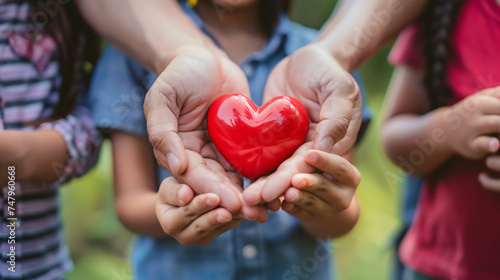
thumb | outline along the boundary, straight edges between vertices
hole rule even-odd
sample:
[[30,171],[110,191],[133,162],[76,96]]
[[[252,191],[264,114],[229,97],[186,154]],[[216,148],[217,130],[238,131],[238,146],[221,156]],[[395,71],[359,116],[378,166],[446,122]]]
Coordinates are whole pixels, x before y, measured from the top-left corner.
[[[353,110],[353,105],[352,101],[341,97],[334,96],[334,93],[327,98],[321,107],[320,116],[320,121],[316,128],[313,145],[313,148],[316,149],[327,152],[332,152],[333,147],[348,135],[357,134],[357,129],[359,129],[359,124],[352,124],[351,121]],[[347,146],[346,150],[350,149],[354,144],[356,136],[344,139],[343,146]],[[355,116],[355,119],[360,121],[361,116]]]
[[182,174],[187,169],[187,156],[185,148],[178,134],[178,117],[180,109],[175,101],[175,93],[171,87],[163,87],[167,89],[162,92],[160,91],[159,87],[156,82],[147,93],[144,104],[144,112],[146,117],[149,139],[153,147],[158,163],[164,168],[174,175]]
[[500,146],[500,142],[498,138],[494,137],[486,136],[479,136],[472,141],[470,145],[471,150],[476,154],[478,158],[480,158],[490,153],[495,153],[499,150]]

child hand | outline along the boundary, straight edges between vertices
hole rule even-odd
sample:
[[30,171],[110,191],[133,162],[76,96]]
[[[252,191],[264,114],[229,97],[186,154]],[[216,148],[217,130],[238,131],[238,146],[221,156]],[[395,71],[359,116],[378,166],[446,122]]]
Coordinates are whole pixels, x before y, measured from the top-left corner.
[[496,88],[488,89],[479,92],[469,97],[454,105],[449,112],[444,115],[444,122],[441,127],[443,127],[448,137],[451,149],[456,153],[464,157],[471,159],[479,159],[483,158],[488,154],[495,153],[499,150],[500,144],[499,138],[487,135],[500,133],[500,87]]
[[[479,181],[484,188],[488,189],[493,191],[500,192],[500,178],[496,177],[498,178],[493,177],[486,173],[481,173],[479,176]],[[500,172],[500,155],[491,155],[486,158],[486,164],[489,169],[495,172]]]
[[158,192],[156,207],[156,215],[164,231],[183,245],[194,245],[192,244],[204,245],[208,244],[215,238],[224,232],[233,228],[239,225],[242,219],[232,215],[229,211],[224,208],[220,207],[220,199],[216,194],[208,193],[195,196],[191,188],[184,184],[180,184],[174,177],[169,177],[163,181]]
[[292,215],[303,220],[322,219],[329,218],[338,213],[348,208],[355,194],[355,191],[361,180],[361,176],[357,168],[344,158],[337,155],[315,150],[310,150],[305,156],[304,161],[308,164],[320,170],[325,175],[318,173],[300,173],[293,176],[291,182],[291,187],[285,192],[282,204],[282,209]]

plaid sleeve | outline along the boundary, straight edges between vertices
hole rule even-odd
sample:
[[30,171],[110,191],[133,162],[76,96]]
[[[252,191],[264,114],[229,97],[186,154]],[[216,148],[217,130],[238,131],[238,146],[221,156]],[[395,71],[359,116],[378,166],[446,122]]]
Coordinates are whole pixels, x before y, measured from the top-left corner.
[[59,172],[59,178],[54,182],[49,184],[49,186],[58,186],[68,181],[74,177],[78,177],[83,175],[93,167],[97,161],[101,142],[101,137],[94,125],[88,108],[85,103],[85,98],[80,96],[77,106],[74,111],[64,118],[51,122],[41,124],[37,129],[47,129],[56,131],[61,134],[66,144],[68,155],[65,165],[54,166],[55,170]]

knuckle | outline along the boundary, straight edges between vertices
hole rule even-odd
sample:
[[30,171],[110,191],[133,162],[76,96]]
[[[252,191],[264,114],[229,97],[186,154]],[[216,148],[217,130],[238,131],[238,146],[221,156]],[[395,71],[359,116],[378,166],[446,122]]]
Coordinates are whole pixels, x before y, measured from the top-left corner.
[[465,152],[465,155],[471,159],[479,159],[483,157],[486,153],[485,149],[482,144],[483,143],[475,143],[471,142],[473,143],[469,143],[468,147],[468,151]]
[[297,215],[300,210],[299,209],[297,206],[298,205],[293,205],[295,206],[291,209],[287,211],[288,213],[293,215]]
[[490,118],[485,123],[485,128],[490,131],[500,131],[500,124],[496,119]]
[[338,196],[335,203],[335,210],[338,212],[344,211],[344,210],[348,209],[351,205],[354,194],[354,190],[350,191],[348,191]]
[[335,143],[339,141],[347,134],[350,122],[350,118],[345,114],[343,114],[333,122],[331,133],[334,138]]
[[342,198],[344,199],[340,199],[338,205],[338,209],[341,211],[343,211],[349,208],[351,204],[351,201],[353,200],[346,198]]
[[168,191],[172,186],[175,186],[174,181],[175,183],[175,179],[172,177],[168,177],[161,182],[159,190],[160,193],[164,193]]
[[339,164],[338,165],[336,169],[338,174],[344,174],[348,173],[349,167],[347,163],[343,162]]
[[207,234],[207,230],[202,226],[198,224],[194,224],[194,231],[197,236],[203,236]]
[[355,187],[359,186],[361,182],[362,178],[362,176],[360,172],[358,171],[360,170],[355,169],[355,172],[353,178],[353,182]]
[[316,184],[316,192],[319,194],[323,194],[327,192],[328,188],[327,183],[321,180],[320,182]]
[[172,224],[168,223],[164,224],[163,222],[162,226],[162,230],[163,229],[165,233],[171,236],[175,237],[176,230],[173,226]]
[[316,202],[316,200],[313,195],[308,195],[304,197],[302,203],[306,208],[310,208],[314,206]]
[[196,217],[196,215],[193,210],[194,209],[190,209],[193,207],[182,207],[183,216],[187,219],[192,219]]
[[160,149],[160,147],[163,147],[165,143],[165,138],[163,134],[155,128],[157,127],[154,123],[148,122],[147,127],[148,132],[149,136],[149,140],[154,149]]

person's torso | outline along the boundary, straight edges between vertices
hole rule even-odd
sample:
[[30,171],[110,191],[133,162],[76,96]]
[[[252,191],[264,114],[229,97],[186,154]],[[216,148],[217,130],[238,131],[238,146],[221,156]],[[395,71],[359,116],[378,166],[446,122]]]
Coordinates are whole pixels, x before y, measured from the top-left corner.
[[[209,244],[204,246],[184,246],[172,238],[157,239],[137,236],[134,245],[133,263],[134,275],[138,279],[163,279],[167,275],[167,279],[231,279],[293,279],[297,277],[306,277],[310,279],[332,279],[332,260],[329,242],[314,239],[302,230],[299,220],[282,211],[269,213],[269,220],[263,224],[253,221],[244,220],[239,226],[220,235]],[[282,18],[280,24],[261,51],[249,55],[239,64],[245,74],[249,83],[251,99],[256,105],[261,106],[265,84],[269,75],[276,64],[292,52],[311,41],[316,35],[316,31],[300,26]],[[158,166],[158,179],[160,181],[171,175],[166,170]],[[195,23],[201,23],[192,10],[185,10]],[[290,28],[297,28],[296,32],[291,32]]]
[[[31,122],[50,117],[59,99],[59,90],[60,78],[55,41],[45,33],[40,33],[36,36],[31,35],[43,30],[42,26],[35,28],[33,24],[37,21],[30,12],[30,7],[27,1],[0,0],[0,130],[34,130]],[[0,191],[0,244],[2,259],[0,267],[0,279],[17,279],[23,277],[31,279],[61,279],[71,266],[64,240],[60,215],[58,190],[54,188],[46,188],[30,183],[16,183],[14,195],[10,195],[7,186]],[[12,246],[15,248],[15,273],[8,270]],[[17,218],[14,231],[8,227],[12,221],[7,218]],[[15,234],[15,244],[9,237]],[[9,200],[9,196],[15,200]]]
[[[484,159],[475,161],[466,159],[459,156],[455,156],[427,180],[421,196],[416,220],[404,241],[400,253],[406,263],[429,275],[457,279],[500,279],[500,261],[496,255],[500,248],[500,225],[496,222],[500,214],[500,194],[485,189],[478,181],[478,177],[481,172],[491,172],[487,169]],[[466,2],[459,16],[453,39],[454,54],[448,66],[448,74],[447,79],[454,92],[453,103],[458,102],[482,89],[500,86],[500,6],[493,0],[471,0]]]

